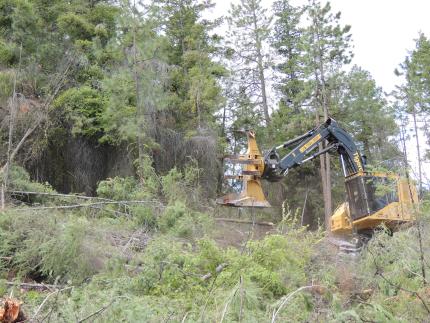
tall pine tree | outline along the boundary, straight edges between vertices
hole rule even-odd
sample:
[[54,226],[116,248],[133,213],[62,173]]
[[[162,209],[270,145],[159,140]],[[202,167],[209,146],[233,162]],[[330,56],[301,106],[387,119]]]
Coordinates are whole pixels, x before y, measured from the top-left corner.
[[263,8],[260,0],[241,0],[239,4],[232,4],[228,17],[229,29],[229,44],[233,52],[232,59],[233,76],[237,82],[256,106],[260,108],[264,116],[265,125],[269,125],[270,121],[270,115],[268,99],[268,91],[267,82],[268,74],[267,70],[271,64],[269,57],[266,53],[267,49],[267,43],[270,33],[270,19],[267,13],[267,9]]
[[404,75],[405,81],[403,85],[399,87],[397,95],[401,102],[400,106],[403,106],[403,112],[412,118],[413,129],[415,140],[417,155],[418,170],[419,190],[421,196],[423,192],[423,181],[422,156],[423,158],[422,143],[420,140],[420,130],[419,121],[424,121],[424,125],[423,129],[427,137],[428,142],[430,142],[430,136],[427,125],[428,119],[430,115],[430,41],[425,35],[421,33],[416,41],[416,48],[406,57],[404,62],[400,66],[400,70],[395,71],[397,75]]
[[[330,96],[330,91],[328,87],[329,78],[341,68],[343,64],[349,63],[351,58],[350,45],[351,34],[349,34],[350,26],[341,26],[339,21],[341,13],[339,12],[333,15],[329,1],[324,6],[318,1],[310,0],[307,7],[308,25],[304,32],[304,41],[302,42],[307,75],[311,81],[309,84],[312,90],[312,103],[314,107],[316,115],[316,122],[319,123],[321,113],[324,120],[328,118],[329,114]],[[332,211],[331,176],[331,172],[330,155],[327,153],[320,156],[320,166],[324,200],[325,220],[326,228],[329,228]],[[321,150],[325,148],[325,144],[321,144],[319,148]]]
[[161,12],[165,20],[165,31],[168,42],[166,49],[168,53],[168,63],[172,66],[170,74],[171,82],[170,88],[171,96],[170,108],[181,129],[203,129],[214,125],[214,115],[223,101],[218,79],[225,74],[224,68],[213,60],[213,56],[217,50],[216,45],[219,40],[219,36],[210,33],[219,22],[206,20],[202,18],[204,11],[214,6],[209,0],[202,3],[195,0],[159,0]]

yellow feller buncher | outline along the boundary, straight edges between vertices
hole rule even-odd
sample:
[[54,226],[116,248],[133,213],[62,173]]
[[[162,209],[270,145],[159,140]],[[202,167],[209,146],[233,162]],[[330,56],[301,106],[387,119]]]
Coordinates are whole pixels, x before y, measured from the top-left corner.
[[[217,203],[228,206],[247,207],[271,207],[265,197],[261,185],[261,178],[273,182],[279,181],[287,174],[289,170],[317,157],[322,154],[335,151],[339,156],[345,178],[345,186],[347,194],[347,200],[337,208],[331,218],[331,233],[343,235],[353,233],[361,233],[371,231],[382,223],[390,229],[394,229],[400,224],[414,221],[414,204],[418,201],[416,188],[409,180],[392,173],[370,172],[365,170],[365,159],[358,150],[350,134],[340,127],[334,119],[329,118],[326,122],[302,135],[273,148],[263,157],[257,145],[254,132],[248,132],[248,151],[243,155],[227,156],[227,160],[244,165],[242,175],[225,177],[238,179],[243,181],[241,193],[227,195],[218,199]],[[327,147],[321,151],[317,151],[317,147],[324,140],[328,142]],[[281,159],[279,149],[291,149]]]

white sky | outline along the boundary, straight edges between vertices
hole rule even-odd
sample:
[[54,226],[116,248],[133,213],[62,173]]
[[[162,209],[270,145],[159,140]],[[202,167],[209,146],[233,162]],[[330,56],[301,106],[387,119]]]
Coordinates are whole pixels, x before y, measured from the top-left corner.
[[343,24],[351,24],[355,55],[353,62],[371,72],[378,85],[382,86],[385,91],[391,91],[400,80],[393,74],[393,70],[403,61],[409,50],[413,49],[415,44],[414,39],[418,38],[418,33],[421,31],[428,35],[430,34],[430,1],[425,0],[331,0],[333,10],[343,12],[341,17]]
[[[386,92],[391,91],[400,80],[392,71],[403,61],[409,50],[413,49],[417,37],[420,31],[430,36],[430,0],[330,0],[333,12],[342,11],[341,24],[350,24],[353,38],[354,56],[352,64],[356,64],[371,72],[378,85],[383,87]],[[238,3],[238,0],[214,0],[216,6],[213,12],[214,16],[227,15],[231,2]],[[273,0],[262,0],[262,4],[267,8],[271,8]],[[290,0],[295,5],[305,4],[308,0]]]
[[[333,12],[341,11],[341,23],[351,25],[354,57],[351,65],[356,64],[369,71],[376,81],[377,85],[382,87],[386,93],[392,91],[396,85],[401,83],[401,78],[394,75],[394,69],[403,62],[408,52],[414,48],[416,39],[420,31],[430,37],[430,0],[330,0]],[[216,16],[227,15],[232,0],[214,0],[216,6],[212,13]],[[410,155],[413,168],[417,169],[413,156],[416,157],[415,140],[408,143],[408,151]],[[430,162],[423,165],[426,177],[430,176]],[[263,6],[270,8],[274,0],[262,0]],[[305,4],[308,0],[290,0],[293,5]],[[424,182],[430,183],[428,177]],[[239,0],[233,0],[235,4]]]

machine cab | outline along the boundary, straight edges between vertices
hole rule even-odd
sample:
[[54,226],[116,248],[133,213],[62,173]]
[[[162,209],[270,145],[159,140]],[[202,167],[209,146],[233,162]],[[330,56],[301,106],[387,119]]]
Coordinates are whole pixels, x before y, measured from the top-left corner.
[[349,205],[350,216],[353,222],[357,220],[375,213],[394,202],[399,202],[399,197],[396,177],[381,173],[367,173],[361,172],[357,174],[346,178],[345,183]]

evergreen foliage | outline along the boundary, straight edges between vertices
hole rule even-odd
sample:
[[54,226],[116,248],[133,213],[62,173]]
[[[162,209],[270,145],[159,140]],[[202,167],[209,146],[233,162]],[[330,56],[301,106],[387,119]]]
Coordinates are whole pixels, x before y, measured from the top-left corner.
[[[208,19],[215,4],[208,0],[109,1],[105,0],[0,0],[0,190],[6,194],[0,210],[0,296],[10,294],[23,300],[25,313],[40,313],[31,321],[165,322],[391,322],[424,321],[429,317],[430,295],[428,286],[430,211],[421,162],[425,155],[420,130],[429,143],[428,119],[430,110],[430,41],[423,32],[396,73],[406,78],[394,95],[384,93],[370,73],[359,66],[348,67],[353,55],[351,26],[341,24],[340,13],[334,13],[329,2],[310,0],[302,7],[289,0],[274,0],[272,14],[262,0],[242,0],[232,5],[226,19]],[[338,254],[321,228],[327,199],[318,171],[321,163],[314,160],[290,171],[283,182],[263,186],[273,206],[272,211],[223,210],[214,204],[213,197],[222,193],[222,154],[244,152],[246,141],[230,130],[255,129],[262,153],[313,128],[330,115],[349,132],[368,159],[368,169],[409,173],[405,128],[413,124],[417,148],[421,148],[418,179],[422,199],[416,223],[393,234],[381,226],[356,258]],[[344,177],[338,160],[326,158],[324,168],[332,170],[328,183],[336,205],[345,199]],[[29,290],[20,282],[56,285],[60,289],[52,294],[42,286]],[[394,188],[381,184],[375,193],[383,195]],[[83,191],[96,196],[81,196]]]

